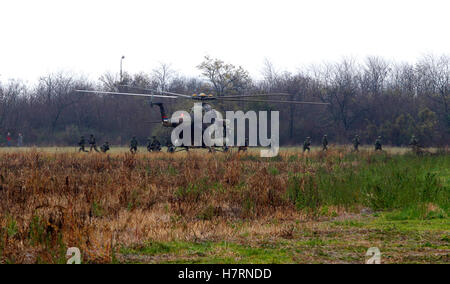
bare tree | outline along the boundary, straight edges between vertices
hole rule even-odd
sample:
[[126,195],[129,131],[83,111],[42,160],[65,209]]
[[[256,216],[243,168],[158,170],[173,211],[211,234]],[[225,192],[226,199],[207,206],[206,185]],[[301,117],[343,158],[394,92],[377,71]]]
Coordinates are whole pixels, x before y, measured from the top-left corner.
[[401,94],[409,96],[413,96],[416,95],[417,88],[417,78],[415,69],[414,65],[406,63],[402,63],[400,64],[393,64],[392,70],[389,74],[388,83],[388,88],[392,90],[396,94]]
[[9,119],[11,115],[16,111],[15,106],[21,96],[25,95],[26,91],[27,91],[26,87],[23,83],[19,81],[11,80],[7,85],[3,86],[0,85],[0,129],[5,129],[9,128],[10,119]]
[[198,67],[202,72],[203,76],[207,78],[212,85],[214,90],[218,96],[222,96],[228,93],[239,93],[245,91],[251,84],[251,80],[248,72],[244,70],[241,66],[237,67],[231,64],[227,64],[223,61],[218,59],[213,59],[207,56],[206,55],[205,59]]
[[39,79],[39,83],[37,89],[37,95],[41,98],[48,108],[47,115],[49,116],[51,133],[55,132],[58,120],[59,120],[62,113],[71,106],[80,101],[84,97],[75,93],[74,90],[87,88],[86,84],[76,80],[71,76],[60,73],[55,75],[48,75]]
[[360,115],[359,109],[356,101],[358,93],[358,70],[354,60],[348,59],[343,59],[340,63],[332,64],[326,64],[322,69],[321,73],[315,73],[321,77],[316,78],[323,84],[323,90],[319,95],[322,101],[330,103],[328,109],[333,120],[341,126],[346,133],[355,121]]
[[263,76],[262,89],[267,92],[273,92],[276,87],[279,80],[280,75],[278,71],[276,69],[272,62],[271,62],[266,58],[264,61],[264,65],[262,70],[261,72]]
[[160,63],[159,67],[154,69],[153,68],[152,76],[157,83],[158,88],[162,91],[167,91],[172,79],[173,79],[176,74],[174,70],[172,70],[171,65],[167,63]]
[[361,79],[362,90],[367,92],[371,95],[377,96],[380,95],[385,87],[386,80],[388,76],[391,69],[388,62],[381,58],[377,57],[368,57],[363,68],[363,73]]
[[418,79],[419,85],[418,87],[422,93],[424,93],[427,97],[441,106],[440,112],[443,112],[448,118],[449,114],[450,90],[450,56],[444,55],[437,57],[430,55],[426,55],[417,65]]

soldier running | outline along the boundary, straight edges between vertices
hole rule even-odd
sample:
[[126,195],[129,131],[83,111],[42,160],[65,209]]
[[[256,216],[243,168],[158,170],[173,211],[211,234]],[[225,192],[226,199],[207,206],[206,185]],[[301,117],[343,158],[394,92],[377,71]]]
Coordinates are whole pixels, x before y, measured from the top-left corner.
[[375,151],[382,151],[382,149],[381,136],[378,136],[378,137],[375,142]]
[[91,134],[90,137],[89,141],[90,147],[89,153],[90,152],[92,151],[93,148],[96,152],[99,152],[96,146],[96,140],[93,134]]
[[328,144],[327,135],[324,135],[322,141],[323,149],[321,150],[326,151],[328,150]]
[[303,144],[303,151],[304,153],[307,149],[308,152],[310,152],[311,140],[311,138],[309,137],[307,137]]
[[355,136],[352,141],[353,142],[354,150],[355,151],[359,151],[360,139],[359,135],[355,135]]
[[412,151],[417,154],[418,153],[420,152],[420,146],[418,140],[415,135],[413,135],[409,144],[412,148]]
[[130,152],[134,154],[135,152],[136,154],[137,150],[138,143],[135,136],[134,136],[130,142]]
[[89,152],[85,150],[85,144],[86,142],[84,136],[82,136],[81,135],[80,140],[78,144],[80,146],[79,151],[80,152]]

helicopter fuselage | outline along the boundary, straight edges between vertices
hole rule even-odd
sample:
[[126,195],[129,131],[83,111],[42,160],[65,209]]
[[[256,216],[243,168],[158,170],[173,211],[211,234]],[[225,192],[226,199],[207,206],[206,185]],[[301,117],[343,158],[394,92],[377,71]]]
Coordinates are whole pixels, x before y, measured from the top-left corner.
[[[183,145],[179,147],[200,148],[209,148],[202,139],[201,146],[194,142],[195,133],[201,131],[202,137],[207,129],[211,126],[216,123],[216,119],[212,118],[210,123],[206,123],[201,120],[201,123],[194,123],[195,118],[194,115],[194,107],[190,113],[181,112],[178,116],[173,115],[169,118],[165,109],[163,103],[154,103],[151,105],[156,105],[160,108],[161,116],[162,126],[170,128],[175,128],[181,125],[183,122],[188,121],[190,122],[190,133],[191,141],[190,145]],[[223,124],[223,137],[218,139],[225,139],[227,131],[229,131],[229,127],[227,125],[226,120],[222,120]],[[211,107],[205,103],[202,103],[201,108],[202,115],[206,113],[206,112],[211,110]],[[223,148],[227,141],[223,140],[216,143],[221,146],[215,146]],[[179,139],[183,139],[183,133],[180,133]]]

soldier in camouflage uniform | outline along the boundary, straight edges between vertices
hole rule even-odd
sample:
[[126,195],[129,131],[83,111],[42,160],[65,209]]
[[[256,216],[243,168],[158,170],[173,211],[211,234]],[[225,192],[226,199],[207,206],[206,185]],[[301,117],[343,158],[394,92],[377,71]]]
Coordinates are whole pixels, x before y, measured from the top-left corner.
[[323,151],[327,151],[328,149],[328,144],[327,135],[324,135],[322,140],[323,150]]
[[161,144],[156,138],[156,136],[152,136],[153,140],[154,141],[150,142],[152,140],[149,140],[149,144],[148,144],[147,148],[149,152],[152,151],[154,152],[159,151],[157,152],[161,151]]
[[109,142],[105,142],[100,148],[100,150],[104,153],[105,153],[110,150]]
[[382,151],[382,149],[381,136],[378,136],[378,137],[375,142],[375,151]]
[[355,151],[359,151],[360,139],[359,135],[355,135],[355,136],[352,141],[353,142],[354,150]]
[[148,152],[151,152],[151,147],[152,141],[149,137],[147,140],[148,141],[147,145],[146,149],[147,147]]
[[309,137],[307,137],[303,144],[303,151],[304,153],[307,149],[309,153],[310,152],[311,138]]
[[89,153],[90,152],[92,151],[93,148],[96,152],[99,152],[96,146],[96,140],[93,134],[91,134],[90,137],[89,141],[90,147]]
[[419,153],[420,151],[420,146],[418,140],[415,135],[413,135],[409,144],[412,148],[412,151],[415,153]]
[[82,136],[81,135],[80,140],[78,144],[80,146],[79,151],[80,152],[89,152],[85,150],[85,144],[86,142],[84,136]]
[[138,144],[136,137],[134,136],[130,142],[130,152],[134,154],[135,153],[137,152],[137,148]]
[[168,139],[166,144],[167,148],[167,152],[172,153],[175,151],[175,147],[172,143],[170,139]]

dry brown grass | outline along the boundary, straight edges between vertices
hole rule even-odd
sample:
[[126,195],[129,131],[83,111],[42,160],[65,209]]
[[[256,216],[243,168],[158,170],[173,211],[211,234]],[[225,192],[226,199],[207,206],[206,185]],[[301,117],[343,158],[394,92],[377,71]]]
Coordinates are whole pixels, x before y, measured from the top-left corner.
[[[316,152],[306,155],[290,151],[283,152],[277,161],[260,160],[254,154],[207,154],[195,152],[175,154],[158,153],[133,155],[126,153],[104,154],[52,153],[34,151],[5,153],[0,153],[0,262],[30,263],[39,262],[53,263],[64,261],[64,254],[67,247],[75,246],[80,248],[85,262],[98,263],[110,262],[117,248],[142,243],[148,240],[161,241],[201,241],[238,240],[242,232],[230,225],[230,221],[242,220],[246,222],[247,240],[256,240],[263,235],[290,239],[293,233],[291,228],[282,223],[303,222],[311,217],[300,211],[285,197],[289,173],[300,172],[314,174],[315,166],[308,160],[313,159],[330,168],[347,165],[344,161],[340,161],[347,152],[343,148],[326,153]],[[334,211],[342,215],[346,211],[337,207]],[[361,153],[369,160],[372,153]]]
[[[176,240],[215,239],[225,238],[233,233],[225,221],[237,218],[243,219],[279,215],[285,218],[300,218],[299,213],[282,198],[287,178],[284,174],[273,176],[267,174],[267,163],[247,161],[242,163],[238,155],[209,155],[192,153],[171,155],[166,153],[133,155],[125,153],[112,155],[67,153],[47,153],[32,151],[24,153],[0,153],[0,212],[2,257],[16,262],[56,262],[66,247],[76,246],[88,254],[83,257],[90,262],[110,262],[113,247],[138,243],[148,239],[165,241]],[[283,163],[278,166],[284,172],[293,165]],[[250,209],[245,207],[245,199],[255,200]]]

